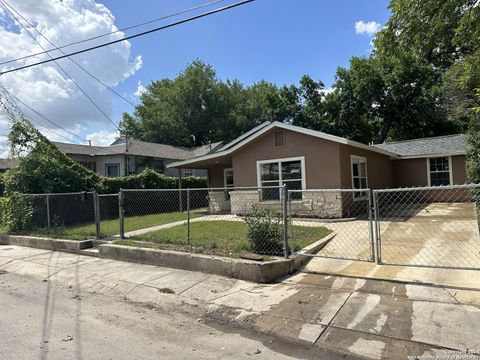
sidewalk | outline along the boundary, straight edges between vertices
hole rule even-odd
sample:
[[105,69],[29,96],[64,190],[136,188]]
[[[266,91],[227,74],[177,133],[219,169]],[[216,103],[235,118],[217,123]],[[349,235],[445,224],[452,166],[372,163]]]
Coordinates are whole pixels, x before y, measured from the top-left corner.
[[5,271],[38,279],[81,290],[159,306],[187,303],[202,309],[204,321],[227,322],[254,329],[258,331],[341,352],[376,359],[404,359],[410,355],[422,356],[446,355],[453,350],[480,351],[480,339],[478,335],[480,320],[480,292],[384,281],[299,273],[277,284],[263,285],[195,272],[101,259],[93,257],[5,245],[0,247],[0,274]]

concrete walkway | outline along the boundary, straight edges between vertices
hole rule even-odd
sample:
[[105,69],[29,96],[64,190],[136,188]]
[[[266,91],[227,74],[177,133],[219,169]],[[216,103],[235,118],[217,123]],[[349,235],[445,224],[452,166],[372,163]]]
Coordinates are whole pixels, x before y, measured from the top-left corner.
[[352,355],[358,355],[374,359],[404,359],[408,356],[445,356],[453,350],[470,351],[480,351],[480,339],[478,335],[480,320],[480,292],[474,291],[335,276],[329,276],[300,273],[277,284],[263,285],[195,272],[101,259],[93,257],[5,245],[0,247],[0,273],[7,272],[53,282],[67,287],[71,286],[81,290],[113,297],[119,297],[135,302],[158,305],[187,303],[204,310],[202,318],[206,321],[224,322],[254,329],[263,333],[272,334],[308,344]]

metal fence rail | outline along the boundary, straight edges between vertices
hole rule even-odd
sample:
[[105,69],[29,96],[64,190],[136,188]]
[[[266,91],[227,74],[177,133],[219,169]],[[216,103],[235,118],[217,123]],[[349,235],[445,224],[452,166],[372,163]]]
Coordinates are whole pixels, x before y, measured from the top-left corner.
[[320,227],[326,229],[332,238],[319,253],[310,256],[352,260],[375,262],[374,249],[373,218],[371,206],[371,191],[367,189],[358,190],[348,189],[311,189],[309,190],[288,190],[289,202],[290,239],[295,239],[300,242],[307,232],[306,228]]
[[376,224],[376,228],[378,248],[378,262],[384,264],[447,268],[480,269],[480,244],[478,208],[480,197],[480,185],[463,185],[461,186],[446,186],[415,188],[373,190]]

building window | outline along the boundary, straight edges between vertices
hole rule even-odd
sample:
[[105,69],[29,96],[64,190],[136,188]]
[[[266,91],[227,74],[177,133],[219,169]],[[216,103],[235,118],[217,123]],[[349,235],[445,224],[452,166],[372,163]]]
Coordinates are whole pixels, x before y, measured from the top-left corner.
[[[286,185],[288,190],[300,190],[305,188],[305,182],[304,157],[300,158],[294,158],[274,160],[262,161],[257,162],[257,169],[259,180],[259,186],[264,187],[276,187]],[[262,189],[262,200],[280,200],[280,189]],[[302,192],[294,192],[289,194],[291,199],[302,199]]]
[[116,164],[106,164],[105,167],[105,175],[108,177],[116,177],[120,176],[120,167],[118,163]]
[[94,172],[96,172],[96,162],[94,161],[79,161],[80,164],[86,168]]
[[286,141],[285,131],[276,131],[275,134],[275,147],[281,147],[285,146]]
[[225,201],[229,201],[230,199],[230,190],[233,189],[234,185],[234,176],[233,169],[229,168],[225,169],[224,170],[224,176],[225,196]]
[[[355,156],[351,156],[352,181],[352,189],[368,189],[367,172],[367,162],[366,158]],[[365,199],[367,196],[367,192],[354,192],[354,199]]]
[[183,176],[188,177],[193,176],[193,169],[183,169]]
[[446,186],[451,185],[452,181],[451,182],[452,175],[451,170],[450,157],[437,157],[435,158],[431,158],[427,159],[428,173],[429,177],[429,186]]

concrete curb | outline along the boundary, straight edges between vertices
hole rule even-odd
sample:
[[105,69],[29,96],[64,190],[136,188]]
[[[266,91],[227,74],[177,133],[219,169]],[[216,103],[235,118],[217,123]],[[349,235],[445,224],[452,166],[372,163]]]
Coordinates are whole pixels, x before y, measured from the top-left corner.
[[304,249],[300,252],[288,259],[280,259],[264,262],[260,262],[216,256],[181,252],[175,251],[135,247],[111,244],[99,245],[99,255],[104,258],[138,263],[159,266],[183,269],[193,271],[197,271],[261,283],[269,283],[284,277],[294,272],[312,258],[303,254],[312,254],[317,252],[323,248],[336,234],[332,233],[326,237],[312,244]]
[[74,252],[79,252],[82,250],[90,248],[93,246],[92,240],[85,240],[81,241],[71,240],[58,239],[42,237],[38,237],[18,235],[14,235],[0,234],[0,245],[13,245],[36,248],[40,249],[57,251]]

